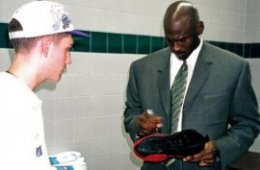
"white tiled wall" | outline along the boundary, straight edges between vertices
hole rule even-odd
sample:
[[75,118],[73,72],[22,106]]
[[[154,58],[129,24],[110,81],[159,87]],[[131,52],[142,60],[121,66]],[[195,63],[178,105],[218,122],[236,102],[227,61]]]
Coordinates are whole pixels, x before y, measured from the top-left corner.
[[[148,35],[163,36],[162,22],[165,10],[173,1],[171,0],[163,0],[165,1],[157,0],[141,0],[143,1],[135,0],[57,0],[65,5],[69,12],[74,23],[78,28],[87,30],[96,31],[117,32],[124,33]],[[250,36],[254,39],[254,35],[247,35],[248,28],[246,29],[246,23],[250,20],[257,19],[259,22],[259,13],[258,8],[259,4],[258,0],[220,0],[216,1],[208,0],[190,0],[197,5],[200,11],[202,20],[205,22],[205,27],[204,38],[208,40],[212,40],[230,42],[245,42],[246,40],[245,35]],[[13,10],[18,6],[30,0],[0,0],[0,22],[8,22]],[[259,27],[259,23],[257,28],[249,28],[255,32]],[[250,22],[250,24],[254,24],[254,22]],[[246,14],[248,10],[248,16]]]
[[[165,10],[173,1],[169,0],[162,1],[160,0],[144,0],[140,1],[136,0],[128,1],[130,0],[97,0],[89,2],[75,0],[73,6],[69,6],[69,10],[72,14],[73,20],[80,28],[86,28],[90,30],[94,30],[112,32],[116,32],[148,35],[163,36],[162,22]],[[205,23],[206,27],[204,35],[204,39],[212,40],[230,42],[245,42],[245,30],[247,1],[243,0],[220,0],[218,1],[192,0],[192,2],[196,3],[201,12],[201,18]],[[82,13],[82,17],[78,16]]]
[[256,42],[259,43],[260,39],[260,19],[260,1],[258,0],[248,0],[247,7],[247,14],[246,31],[245,29],[247,40],[245,41],[254,43]]
[[[260,104],[260,83],[259,79],[260,71],[260,60],[258,59],[250,59],[249,62],[251,67],[252,77],[252,82],[255,89],[256,95],[257,96],[258,104]],[[260,135],[258,135],[258,137],[255,141],[251,148],[249,149],[252,151],[260,153]]]
[[54,153],[64,150],[79,150],[85,157],[87,161],[89,169],[97,170],[106,169],[108,170],[121,169],[126,166],[133,166],[130,161],[123,164],[124,157],[129,154],[129,145],[127,145],[127,140],[124,133],[122,122],[122,115],[124,107],[124,98],[128,69],[131,62],[140,56],[106,54],[84,53],[73,53],[71,66],[69,66],[67,72],[56,86],[47,83],[43,86],[51,90],[39,88],[38,95],[46,101],[43,105],[45,112],[50,112],[45,116],[45,125],[47,129],[46,134],[49,152]]
[[[45,123],[46,136],[49,153],[54,153],[66,150],[79,150],[86,158],[89,170],[131,170],[140,168],[141,162],[132,156],[130,151],[131,147],[131,142],[125,133],[122,124],[126,84],[129,66],[132,61],[143,56],[142,55],[120,54],[76,53],[72,53],[72,65],[68,67],[68,71],[63,77],[61,81],[57,84],[46,83],[37,89],[37,93],[44,102],[43,106]],[[86,30],[108,32],[137,34],[163,36],[162,19],[167,6],[174,1],[171,0],[77,0],[58,0],[65,5],[71,15],[74,23],[78,28]],[[201,16],[205,23],[205,27],[204,39],[211,40],[229,42],[259,42],[260,36],[259,31],[259,11],[260,3],[256,0],[220,0],[216,1],[208,0],[191,0],[195,2],[200,10]],[[14,9],[30,0],[0,0],[0,22],[7,23]],[[260,92],[258,79],[260,62],[257,60],[250,60],[252,66],[254,85],[257,90],[257,94],[260,102]],[[0,49],[0,70],[6,70],[10,62],[11,51],[4,49]],[[260,152],[260,138],[251,149]]]

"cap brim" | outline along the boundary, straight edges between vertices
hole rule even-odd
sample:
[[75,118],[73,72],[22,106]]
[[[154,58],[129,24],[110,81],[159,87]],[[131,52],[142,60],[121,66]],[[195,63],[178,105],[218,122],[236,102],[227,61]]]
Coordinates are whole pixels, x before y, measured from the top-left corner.
[[75,30],[68,32],[73,35],[73,36],[85,38],[89,38],[90,37],[89,33],[83,32],[78,30]]

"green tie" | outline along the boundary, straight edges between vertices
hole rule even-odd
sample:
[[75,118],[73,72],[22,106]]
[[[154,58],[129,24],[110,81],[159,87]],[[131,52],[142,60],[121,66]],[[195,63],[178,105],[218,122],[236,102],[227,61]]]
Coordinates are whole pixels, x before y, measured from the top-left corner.
[[[175,77],[173,84],[170,90],[171,100],[171,133],[173,133],[177,131],[178,124],[179,120],[179,117],[182,105],[184,98],[186,86],[187,82],[188,68],[186,61],[187,60],[184,60],[182,65],[177,74]],[[166,166],[167,167],[174,163],[175,161],[174,157],[173,159],[168,160],[165,164]]]
[[177,74],[175,78],[172,86],[170,90],[171,98],[171,133],[173,133],[177,131],[178,121],[179,123],[179,117],[182,105],[184,98],[186,86],[187,82],[188,68],[186,61],[187,60],[184,60],[182,65]]

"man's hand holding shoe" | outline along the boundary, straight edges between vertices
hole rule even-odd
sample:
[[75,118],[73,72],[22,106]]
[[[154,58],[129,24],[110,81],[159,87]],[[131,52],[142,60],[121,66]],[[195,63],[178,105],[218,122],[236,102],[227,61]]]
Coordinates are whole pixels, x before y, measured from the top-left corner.
[[213,140],[209,140],[205,145],[204,149],[200,152],[196,154],[188,156],[184,158],[183,157],[183,161],[189,162],[187,161],[194,162],[198,162],[199,166],[203,166],[203,167],[207,166],[211,166],[216,160],[216,157],[218,153],[218,150],[216,145],[214,141]]

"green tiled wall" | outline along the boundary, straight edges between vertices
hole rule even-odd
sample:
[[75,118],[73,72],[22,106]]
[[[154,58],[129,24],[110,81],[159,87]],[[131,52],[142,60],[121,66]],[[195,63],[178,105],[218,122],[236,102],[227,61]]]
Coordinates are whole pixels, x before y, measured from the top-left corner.
[[[90,38],[88,39],[75,38],[74,46],[72,51],[85,52],[110,53],[121,53],[142,54],[148,54],[163,48],[167,46],[167,43],[163,37],[148,36],[140,35],[114,33],[96,32],[87,32],[90,34]],[[230,43],[224,42],[208,41],[211,43],[224,49],[228,50],[237,54],[240,56],[247,58],[260,58],[260,43],[245,44],[239,43]],[[5,23],[0,23],[0,48],[12,48],[8,39],[7,24]]]
[[123,38],[124,38],[122,34],[113,34],[111,33],[107,35],[107,47],[108,47],[107,49],[108,53],[117,53],[117,51],[121,51],[123,54],[123,44],[124,46],[123,41],[124,43]]
[[0,48],[11,48],[11,46],[10,42],[8,38],[8,25],[4,23],[0,23]]
[[123,45],[123,51],[121,52],[125,53],[128,53],[137,54],[137,35],[130,35],[127,34],[123,35],[123,40],[124,38]]

